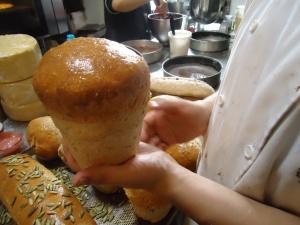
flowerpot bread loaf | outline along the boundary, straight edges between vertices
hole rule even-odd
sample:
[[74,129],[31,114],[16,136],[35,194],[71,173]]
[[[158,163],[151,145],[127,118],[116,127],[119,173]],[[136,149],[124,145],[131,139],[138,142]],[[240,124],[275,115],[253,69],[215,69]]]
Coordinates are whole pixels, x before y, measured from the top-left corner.
[[81,169],[97,164],[119,164],[131,158],[135,153],[139,140],[139,135],[150,94],[150,76],[149,69],[143,58],[119,43],[99,38],[76,38],[50,50],[44,55],[33,79],[33,85],[40,99],[43,103],[58,129],[60,130],[64,140]]

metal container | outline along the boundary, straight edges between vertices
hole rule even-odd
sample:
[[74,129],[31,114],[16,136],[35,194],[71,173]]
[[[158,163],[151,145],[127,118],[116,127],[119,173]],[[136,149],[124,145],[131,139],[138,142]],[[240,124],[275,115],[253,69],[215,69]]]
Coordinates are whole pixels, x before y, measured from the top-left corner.
[[129,40],[131,41],[126,41],[122,43],[132,48],[139,52],[144,58],[148,64],[151,64],[160,60],[162,56],[163,51],[163,47],[162,44],[148,40]]
[[229,48],[230,40],[230,35],[224,33],[218,32],[210,32],[202,31],[200,32],[194,32],[192,35],[190,48],[194,50],[205,52],[214,52],[221,51],[225,50]]
[[217,60],[213,58],[201,56],[181,56],[175,57],[167,60],[162,64],[164,74],[165,76],[185,78],[186,79],[192,79],[201,80],[207,83],[217,90],[220,82],[220,77],[222,68],[222,64]]
[[188,13],[189,4],[190,0],[171,0],[173,1],[168,1],[168,6],[169,12],[181,13],[182,14],[187,15]]
[[158,39],[158,41],[165,45],[168,45],[168,40],[169,42],[168,36],[168,32],[171,30],[170,25],[170,17],[174,18],[174,28],[176,29],[180,29],[182,24],[183,19],[183,15],[179,13],[173,13],[169,12],[164,16],[163,14],[157,13],[149,14],[148,17],[149,25],[153,36]]
[[223,10],[225,4],[225,0],[191,0],[190,5],[190,12],[193,19],[197,21],[202,23],[207,24],[211,23],[217,20],[222,14],[222,8]]

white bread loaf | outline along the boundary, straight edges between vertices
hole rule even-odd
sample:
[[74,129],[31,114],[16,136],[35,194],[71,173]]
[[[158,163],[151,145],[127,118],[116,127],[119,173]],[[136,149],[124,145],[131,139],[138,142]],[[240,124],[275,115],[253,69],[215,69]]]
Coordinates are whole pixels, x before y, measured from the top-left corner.
[[34,90],[32,84],[32,78],[29,78],[24,80],[16,82],[4,84],[0,84],[0,93],[1,99],[11,105],[24,105],[39,101],[39,99]]
[[116,164],[126,161],[134,155],[137,147],[143,118],[145,113],[150,91],[149,69],[143,58],[119,43],[99,38],[76,38],[48,51],[44,56],[36,72],[33,82],[35,90],[52,118],[55,124],[60,130],[65,141],[69,146],[73,156],[81,168],[86,168],[96,164]]
[[38,44],[36,40],[32,37],[28,35],[22,34],[13,34],[9,35],[0,35],[0,83],[9,83],[18,81],[23,80],[32,76],[41,58],[41,52]]
[[43,104],[38,100],[34,102],[28,104],[22,105],[15,105],[5,101],[1,100],[1,104],[3,109],[5,113],[10,119],[18,121],[29,121],[38,117],[44,116],[48,114],[47,113]]

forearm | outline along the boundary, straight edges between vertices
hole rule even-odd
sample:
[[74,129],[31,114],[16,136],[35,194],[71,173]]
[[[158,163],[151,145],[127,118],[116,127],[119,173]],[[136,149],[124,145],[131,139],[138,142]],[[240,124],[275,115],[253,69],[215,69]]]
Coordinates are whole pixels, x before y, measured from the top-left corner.
[[172,200],[174,204],[193,219],[200,223],[219,225],[271,225],[275,224],[294,225],[300,225],[300,218],[275,208],[271,207],[250,199],[219,184],[191,172],[181,167],[180,167],[174,171],[167,185],[169,189],[168,196]]
[[151,0],[113,0],[112,3],[112,7],[115,11],[120,12],[129,12],[141,6],[150,1]]
[[195,124],[197,124],[199,125],[199,129],[197,133],[197,137],[199,135],[205,135],[205,134],[207,130],[209,121],[213,107],[215,101],[217,96],[217,93],[215,93],[202,100],[194,101],[193,103],[195,107],[194,110],[196,111],[195,118]]

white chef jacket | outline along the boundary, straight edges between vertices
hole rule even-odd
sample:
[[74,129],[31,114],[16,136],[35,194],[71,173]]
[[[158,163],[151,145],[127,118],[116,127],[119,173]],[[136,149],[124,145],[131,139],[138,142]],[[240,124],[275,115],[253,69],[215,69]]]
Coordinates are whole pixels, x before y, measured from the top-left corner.
[[[207,140],[204,152],[198,168],[198,173],[253,199],[284,210],[299,216],[300,212],[300,0],[252,0],[248,5],[227,65],[224,72],[224,78],[210,120]],[[274,224],[283,224],[278,223],[274,220]]]

